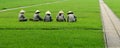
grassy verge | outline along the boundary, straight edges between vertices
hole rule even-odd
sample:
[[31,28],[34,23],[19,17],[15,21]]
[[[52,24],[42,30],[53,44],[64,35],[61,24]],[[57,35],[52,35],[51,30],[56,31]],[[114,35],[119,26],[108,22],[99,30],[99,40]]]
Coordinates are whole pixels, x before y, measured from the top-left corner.
[[119,4],[120,0],[105,0],[105,1],[108,5],[113,11],[115,14],[116,12],[116,14],[120,19],[120,8]]

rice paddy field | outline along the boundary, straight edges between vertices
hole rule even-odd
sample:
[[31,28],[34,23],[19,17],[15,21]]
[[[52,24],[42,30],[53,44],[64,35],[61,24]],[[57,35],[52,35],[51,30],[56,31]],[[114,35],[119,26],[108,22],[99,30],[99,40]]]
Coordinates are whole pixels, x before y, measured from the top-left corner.
[[118,17],[120,18],[120,5],[119,7],[120,0],[105,0],[105,1],[107,4]]
[[[50,3],[52,4],[48,4],[37,6],[32,7],[28,8],[24,8],[13,10],[6,11],[4,12],[0,12],[0,48],[105,48],[104,42],[104,38],[102,28],[102,24],[100,15],[100,11],[99,4],[98,0],[20,0],[22,1],[18,0],[0,0],[0,10],[4,10],[8,9],[15,8],[23,6],[28,6],[38,4]],[[24,9],[26,11],[25,15],[28,19],[33,17],[33,15],[36,10],[40,10],[41,12],[40,14],[43,19],[45,15],[45,13],[48,9],[49,10],[52,12],[53,22],[34,22],[30,21],[24,22],[19,22],[18,19],[18,14],[21,9]],[[71,22],[56,22],[56,16],[60,10],[63,10],[65,12],[65,16],[67,19],[67,15],[66,13],[71,10],[72,11],[74,12],[77,18],[77,22],[69,23]],[[51,2],[55,2],[58,1],[60,2],[54,3]]]

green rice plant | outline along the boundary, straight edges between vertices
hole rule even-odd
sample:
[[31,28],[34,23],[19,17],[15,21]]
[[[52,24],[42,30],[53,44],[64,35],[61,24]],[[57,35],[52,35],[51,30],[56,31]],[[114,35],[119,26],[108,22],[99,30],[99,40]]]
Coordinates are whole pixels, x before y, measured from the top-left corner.
[[[26,11],[25,15],[28,19],[33,17],[33,15],[36,10],[40,10],[41,12],[40,14],[43,19],[46,11],[50,10],[52,14],[53,20],[53,22],[42,22],[44,21],[38,22],[34,22],[30,21],[24,22],[19,22],[18,19],[18,14],[21,9],[7,11],[5,12],[0,12],[0,48],[104,48],[104,39],[102,29],[102,25],[100,15],[99,3],[98,0],[69,0],[65,1],[57,3],[49,4],[38,6],[33,7],[29,8],[22,8]],[[60,10],[63,10],[65,12],[65,16],[67,19],[67,12],[69,11],[73,11],[77,18],[77,22],[72,23],[68,22],[57,22],[56,20],[56,16]],[[24,6],[30,5],[34,3],[35,4],[50,2],[53,2],[57,0],[41,0],[41,2],[40,2],[37,0],[32,0],[30,1],[26,0],[22,0],[23,2],[23,4],[21,4],[21,0],[20,2],[17,0],[13,0],[20,5],[25,5]],[[18,6],[14,5],[15,4],[8,1],[10,0],[0,0],[0,6],[4,2],[6,2],[6,4],[13,4],[8,6],[11,6],[8,8],[13,8]],[[4,5],[0,7],[1,8],[5,8]],[[33,3],[28,3],[28,2],[32,2]],[[1,2],[2,1],[2,3]]]

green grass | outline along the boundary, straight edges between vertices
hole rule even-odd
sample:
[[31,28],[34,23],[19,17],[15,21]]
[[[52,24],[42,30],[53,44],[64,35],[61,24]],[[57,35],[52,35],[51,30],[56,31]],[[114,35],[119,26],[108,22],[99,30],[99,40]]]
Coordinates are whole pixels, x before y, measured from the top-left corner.
[[[102,48],[103,44],[101,44],[101,41],[100,41],[102,37],[101,35],[101,31],[97,31],[97,32],[93,30],[49,30],[49,32],[45,30],[24,30],[24,32],[21,30],[17,30],[13,31],[15,30],[11,30],[7,31],[5,30],[1,32],[0,31],[1,36],[0,45],[1,48],[81,48],[79,47],[84,48],[100,48],[98,47]],[[90,32],[87,32],[88,31]],[[100,45],[97,45],[98,44]]]
[[[34,13],[37,9],[41,11],[41,14],[42,18],[43,18],[46,11],[49,10],[52,12],[53,22],[30,22],[32,21],[24,22],[18,22],[18,14],[21,9],[8,11],[0,13],[0,48],[104,48],[104,41],[102,29],[102,25],[100,15],[99,5],[97,0],[89,0],[91,1],[85,0],[78,0],[72,1],[74,0],[67,0],[69,1],[62,2],[46,5],[38,6],[29,8],[25,8],[26,14],[25,14],[27,18],[32,18]],[[65,14],[65,17],[67,17],[66,13],[70,10],[74,11],[74,12],[77,17],[78,21],[74,23],[62,22],[56,22],[55,18],[59,10],[64,10]],[[17,5],[11,5],[11,7],[15,7]],[[34,2],[33,0],[33,3],[36,3],[37,0]],[[6,3],[11,4],[10,2],[5,3],[8,4]],[[52,0],[50,1],[54,1],[56,0]],[[45,3],[44,1],[41,3]],[[45,1],[49,2],[47,0]],[[4,0],[7,1],[9,0]],[[27,2],[26,0],[25,2]],[[18,3],[20,3],[19,1]]]
[[120,0],[105,0],[105,1],[107,4],[113,11],[120,19],[120,5],[119,7]]
[[10,0],[12,1],[6,0],[0,0],[0,10],[8,9],[12,8],[21,7],[33,5],[46,3],[51,2],[55,2],[57,0],[41,0],[43,1],[39,0],[33,0],[35,1],[31,0],[25,0],[27,1],[23,0]]

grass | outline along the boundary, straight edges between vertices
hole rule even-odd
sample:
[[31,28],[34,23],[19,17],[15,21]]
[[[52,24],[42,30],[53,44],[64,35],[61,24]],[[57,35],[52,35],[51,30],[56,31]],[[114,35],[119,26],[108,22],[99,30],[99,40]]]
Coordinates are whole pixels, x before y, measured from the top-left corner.
[[34,0],[25,0],[27,1],[21,0],[10,0],[12,1],[4,0],[0,0],[0,10],[9,9],[11,8],[22,7],[31,5],[40,4],[51,2],[57,1],[55,0],[48,0],[50,1],[46,0],[41,0],[43,1],[37,0],[32,1]]
[[113,11],[120,19],[120,6],[118,5],[120,1],[120,0],[105,0],[105,1],[107,4]]
[[[1,35],[1,41],[0,45],[1,43],[0,47],[3,48],[100,48],[98,47],[102,48],[103,44],[100,44],[102,43],[98,40],[101,40],[102,36],[101,35],[101,31],[97,31],[97,32],[93,30],[89,30],[85,31],[87,30],[50,30],[49,33],[47,29],[47,31],[45,30],[24,30],[24,32],[21,30],[14,30],[16,31],[12,30],[5,30],[0,33]],[[89,35],[85,34],[87,33],[91,35]],[[98,44],[100,45],[95,45]],[[86,31],[90,31],[88,32]]]
[[[40,14],[42,17],[43,18],[46,11],[49,10],[52,12],[53,22],[30,22],[32,21],[24,22],[18,22],[18,14],[21,9],[8,11],[4,12],[0,12],[0,48],[104,48],[104,40],[103,36],[101,20],[100,15],[99,5],[97,0],[89,0],[91,1],[85,0],[78,0],[72,1],[74,0],[69,0],[67,1],[62,2],[46,5],[38,6],[29,8],[25,8],[26,14],[25,14],[27,18],[32,18],[35,11],[36,10],[40,10],[41,12],[41,14]],[[65,13],[65,17],[67,17],[66,13],[70,10],[74,11],[74,12],[77,17],[78,21],[74,23],[62,22],[56,22],[55,18],[59,10],[64,10]],[[56,0],[47,1],[43,0],[45,1],[39,3],[51,2]],[[3,0],[5,1],[8,3],[5,4],[12,4],[7,0]],[[11,9],[12,8],[17,6],[13,4],[14,5],[11,5]],[[32,2],[35,3],[36,3],[37,0],[35,1]],[[26,1],[25,1],[23,2],[28,2]],[[18,2],[16,3],[21,3],[19,2]],[[14,0],[16,1],[18,0]]]

